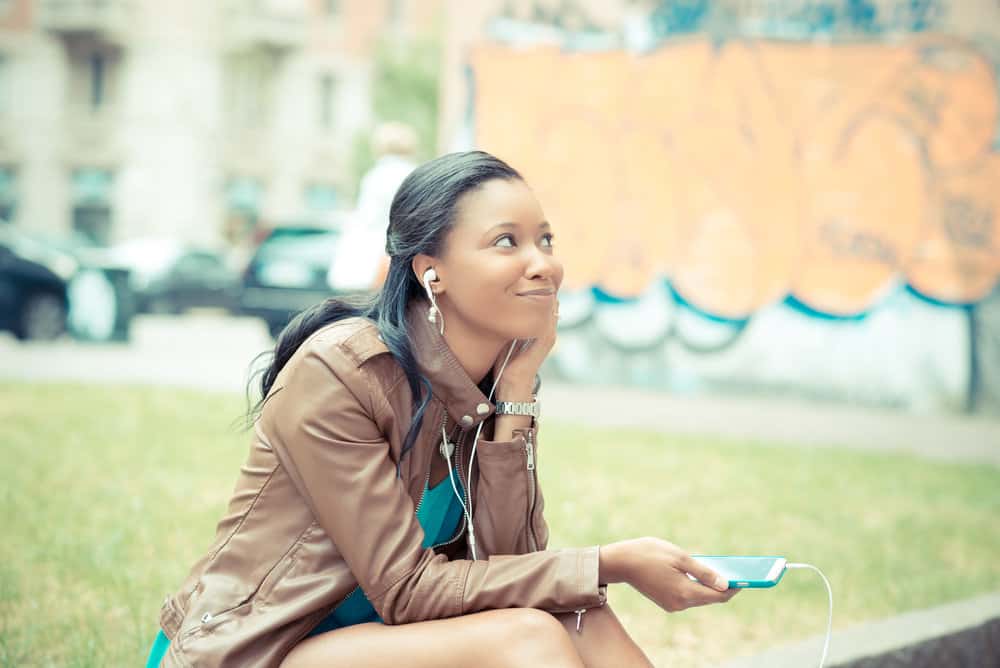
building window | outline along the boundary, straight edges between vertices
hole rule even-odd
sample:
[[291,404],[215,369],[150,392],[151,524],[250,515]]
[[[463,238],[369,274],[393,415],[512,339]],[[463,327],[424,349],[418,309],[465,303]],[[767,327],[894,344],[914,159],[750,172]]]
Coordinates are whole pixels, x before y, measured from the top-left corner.
[[72,190],[73,200],[72,221],[73,229],[83,234],[96,244],[105,245],[109,243],[111,238],[111,190],[113,182],[113,173],[107,170],[86,168],[73,171],[72,177]]
[[0,224],[12,221],[16,214],[16,207],[18,199],[17,194],[17,174],[14,168],[5,166],[0,168]]
[[72,114],[96,117],[105,113],[114,106],[115,100],[118,66],[121,61],[121,52],[113,46],[95,43],[92,39],[68,42],[69,68],[67,99],[72,109]]
[[97,110],[101,108],[105,100],[105,88],[106,66],[105,56],[99,52],[95,52],[91,54],[90,65],[91,81],[90,92],[90,101],[92,110]]
[[268,126],[270,115],[270,100],[275,74],[275,63],[267,53],[243,53],[230,56],[226,66],[226,87],[225,98],[230,121],[235,126],[245,128],[262,128]]
[[326,129],[332,129],[334,124],[334,99],[336,91],[336,80],[334,76],[330,74],[322,74],[319,79],[319,123],[321,128]]

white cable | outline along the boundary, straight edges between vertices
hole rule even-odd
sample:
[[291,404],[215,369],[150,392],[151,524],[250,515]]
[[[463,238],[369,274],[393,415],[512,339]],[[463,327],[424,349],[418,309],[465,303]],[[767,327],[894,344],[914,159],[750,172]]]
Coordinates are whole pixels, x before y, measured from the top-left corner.
[[826,577],[819,568],[809,564],[801,563],[786,563],[786,569],[809,569],[814,571],[819,574],[826,586],[828,594],[829,606],[827,631],[819,666],[819,668],[823,668],[826,660],[830,642],[832,629],[833,597],[831,585]]
[[[451,458],[452,451],[446,447],[446,461],[448,465],[449,477],[453,490],[461,505],[467,521],[469,536],[470,547],[474,561],[478,559],[477,555],[473,520],[472,515],[472,498],[470,493],[468,497],[468,506],[462,499],[463,495],[459,492],[452,473]],[[507,355],[492,385],[488,399],[491,401],[499,380],[517,342],[516,338],[512,343]],[[469,461],[468,471],[469,475],[469,487],[471,487],[472,466],[478,441],[484,422],[482,420],[477,428]],[[442,425],[442,433],[443,443],[447,444],[447,435],[444,425]]]
[[467,521],[471,549],[473,560],[477,560],[474,532],[474,528],[471,521],[471,517],[468,509],[463,499],[463,495],[459,493],[452,471],[451,460],[450,458],[453,451],[448,442],[445,428],[442,424],[442,433],[443,443],[445,447],[446,460],[448,467],[448,476],[455,495],[461,505]]
[[[493,383],[488,397],[488,401],[492,401],[493,396],[499,380],[508,362],[517,343],[516,338],[512,343],[507,355]],[[467,470],[471,479],[472,464],[475,456],[479,437],[484,424],[484,420],[478,426],[471,451]],[[472,502],[470,496],[470,518],[472,514]]]

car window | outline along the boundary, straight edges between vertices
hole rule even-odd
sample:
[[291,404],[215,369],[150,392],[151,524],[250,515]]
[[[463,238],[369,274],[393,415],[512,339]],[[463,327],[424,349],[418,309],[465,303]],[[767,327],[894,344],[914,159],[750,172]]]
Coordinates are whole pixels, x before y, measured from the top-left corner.
[[204,271],[216,271],[222,264],[221,259],[217,256],[213,254],[204,252],[188,252],[179,259],[177,265],[177,270],[183,272],[193,274]]
[[263,242],[257,253],[256,260],[260,264],[290,261],[305,263],[319,267],[327,267],[331,261],[338,236],[336,232],[325,230],[295,230],[283,231],[279,230],[275,232]]

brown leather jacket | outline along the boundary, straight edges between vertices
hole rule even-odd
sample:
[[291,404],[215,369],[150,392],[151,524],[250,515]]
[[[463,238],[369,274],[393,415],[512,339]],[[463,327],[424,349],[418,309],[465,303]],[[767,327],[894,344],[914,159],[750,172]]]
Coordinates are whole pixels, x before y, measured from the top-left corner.
[[[194,566],[179,591],[165,599],[159,621],[171,644],[162,666],[274,666],[359,584],[385,624],[400,624],[506,607],[532,607],[558,613],[604,605],[606,589],[598,583],[598,546],[545,551],[548,535],[536,468],[528,464],[536,430],[515,430],[513,441],[491,441],[494,407],[466,374],[434,326],[426,321],[426,303],[416,298],[409,304],[408,323],[417,363],[433,389],[418,438],[397,469],[402,443],[412,419],[411,393],[405,375],[380,338],[373,322],[360,318],[345,319],[316,331],[295,353],[277,377],[254,429],[250,450],[212,547]],[[457,441],[458,472],[472,497],[479,560],[468,557],[464,517],[457,535],[443,545],[423,549],[424,533],[414,514],[440,443],[442,423]],[[485,420],[469,485],[466,469],[475,426]]]

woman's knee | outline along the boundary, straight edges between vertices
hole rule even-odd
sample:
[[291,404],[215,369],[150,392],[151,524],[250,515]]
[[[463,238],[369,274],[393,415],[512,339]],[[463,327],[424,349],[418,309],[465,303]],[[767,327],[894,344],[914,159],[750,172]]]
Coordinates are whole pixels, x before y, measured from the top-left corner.
[[512,666],[534,665],[557,666],[583,666],[582,661],[561,622],[551,614],[541,610],[529,608],[512,608],[501,611],[496,620],[495,639],[497,648]]

